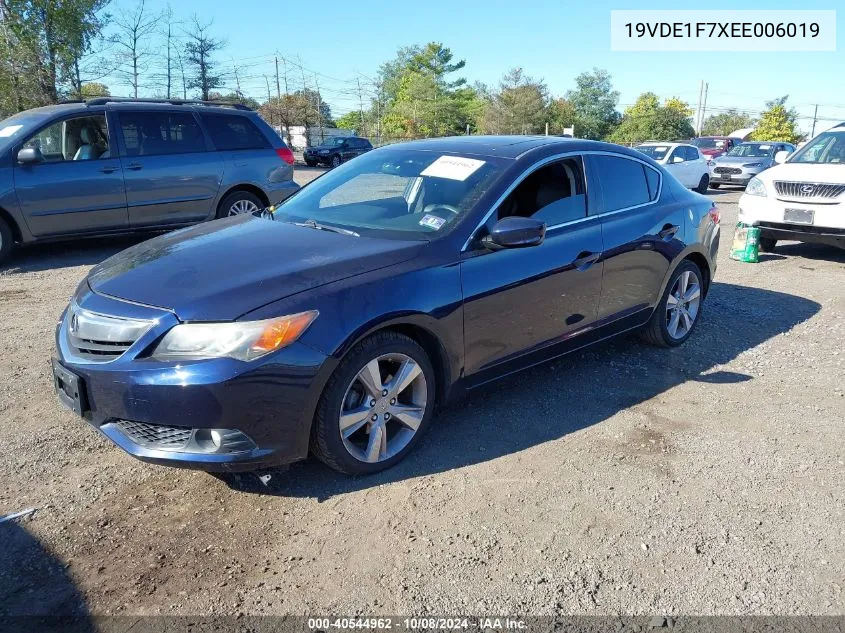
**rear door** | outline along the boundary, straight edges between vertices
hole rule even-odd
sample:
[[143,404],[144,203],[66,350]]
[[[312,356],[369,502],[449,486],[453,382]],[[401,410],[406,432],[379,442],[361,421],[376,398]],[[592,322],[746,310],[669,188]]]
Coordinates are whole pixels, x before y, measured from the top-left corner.
[[477,241],[471,242],[463,257],[461,271],[464,296],[465,368],[467,375],[478,373],[482,381],[485,370],[526,353],[561,341],[595,322],[601,289],[602,265],[601,261],[602,243],[600,219],[587,215],[587,195],[582,158],[578,156],[557,161],[538,168],[530,174],[503,200],[483,230],[487,230],[501,218],[517,215],[537,218],[547,223],[546,237],[542,244],[533,247],[496,250],[487,250]]
[[686,153],[682,145],[674,148],[667,161],[666,166],[669,171],[685,186],[689,186],[689,177]]
[[117,111],[121,140],[121,160],[125,177],[130,228],[176,225],[200,221],[212,217],[216,211],[214,205],[223,176],[223,159],[212,150],[192,110],[162,109],[121,109]]
[[127,206],[124,181],[113,132],[109,126],[105,113],[69,117],[45,126],[27,139],[21,146],[40,150],[44,161],[33,165],[14,164],[15,190],[21,210],[33,235],[40,237],[59,234],[125,230],[127,226]]
[[651,307],[656,303],[661,284],[679,247],[676,237],[683,234],[684,210],[681,205],[659,200],[662,193],[662,175],[645,162],[619,154],[592,154],[588,157],[588,169],[601,191],[601,203],[598,210],[602,215],[601,227],[604,246],[604,261],[601,299],[598,311],[598,319],[616,319],[631,315]]
[[694,188],[698,186],[703,176],[708,172],[708,168],[706,162],[696,147],[687,144],[684,149],[687,159],[687,164],[689,172],[689,187]]

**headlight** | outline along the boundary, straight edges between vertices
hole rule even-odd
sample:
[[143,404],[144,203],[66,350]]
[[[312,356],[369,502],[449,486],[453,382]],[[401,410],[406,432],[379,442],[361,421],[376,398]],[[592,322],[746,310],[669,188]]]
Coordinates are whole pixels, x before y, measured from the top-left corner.
[[758,167],[762,165],[762,163],[758,162],[754,163],[750,163],[744,164],[742,166],[746,168],[754,167]]
[[247,361],[254,360],[288,345],[297,340],[318,315],[318,311],[309,311],[292,315],[259,321],[220,323],[190,323],[177,325],[168,332],[154,350],[152,357],[159,360],[194,360],[227,357]]
[[761,196],[766,197],[767,193],[763,183],[759,178],[753,176],[750,180],[747,186],[746,185],[745,193],[749,195]]

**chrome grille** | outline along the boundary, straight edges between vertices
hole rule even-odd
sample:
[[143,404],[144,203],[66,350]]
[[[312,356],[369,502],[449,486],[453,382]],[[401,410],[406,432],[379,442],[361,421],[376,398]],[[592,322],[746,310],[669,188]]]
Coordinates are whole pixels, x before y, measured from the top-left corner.
[[807,198],[828,199],[837,197],[845,191],[845,184],[818,183],[806,182],[784,181],[774,181],[776,193],[780,196],[791,198]]
[[158,425],[125,420],[118,420],[115,425],[132,441],[142,446],[163,450],[177,450],[185,448],[191,440],[193,429],[188,427],[178,427]]
[[743,169],[738,168],[726,167],[715,167],[714,170],[715,173],[726,174],[741,174]]
[[67,342],[75,354],[92,362],[108,362],[121,356],[145,333],[152,327],[154,321],[126,318],[95,313],[82,309],[74,301],[69,308],[66,316],[67,324]]

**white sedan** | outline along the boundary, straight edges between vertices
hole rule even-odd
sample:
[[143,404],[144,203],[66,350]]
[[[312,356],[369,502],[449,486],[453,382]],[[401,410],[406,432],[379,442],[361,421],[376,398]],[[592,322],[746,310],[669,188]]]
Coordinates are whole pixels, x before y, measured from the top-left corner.
[[633,147],[662,165],[685,186],[700,193],[706,193],[709,185],[709,169],[705,157],[699,152],[698,148],[690,144],[649,142]]

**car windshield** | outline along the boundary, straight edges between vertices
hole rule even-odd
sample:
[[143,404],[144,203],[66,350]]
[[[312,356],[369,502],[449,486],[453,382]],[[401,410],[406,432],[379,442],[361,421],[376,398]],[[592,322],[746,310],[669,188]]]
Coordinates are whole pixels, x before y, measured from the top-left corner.
[[327,147],[334,147],[342,145],[346,139],[339,137],[333,137],[326,140],[319,145]]
[[727,154],[727,156],[750,157],[771,157],[774,146],[770,144],[743,143],[732,148]]
[[789,163],[808,163],[841,164],[845,163],[845,130],[833,132],[823,132],[811,140],[788,160]]
[[470,158],[452,154],[390,148],[371,151],[323,175],[286,200],[273,213],[274,219],[287,222],[315,224],[352,231],[360,235],[401,239],[427,239],[448,233],[471,208],[511,161],[499,158]]
[[697,147],[705,149],[723,149],[726,143],[725,139],[703,138],[697,138],[690,143]]
[[671,148],[667,145],[640,145],[633,148],[657,161],[663,160]]

